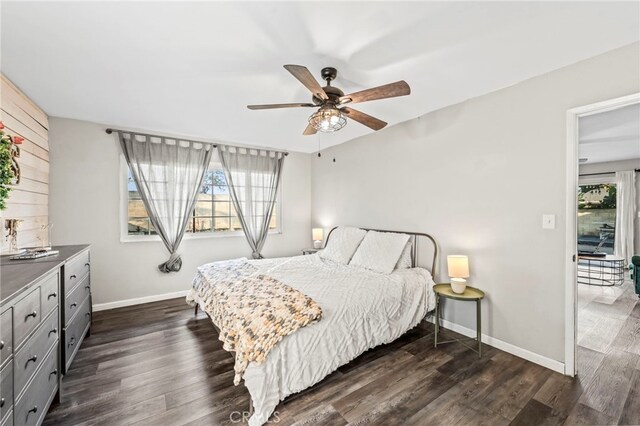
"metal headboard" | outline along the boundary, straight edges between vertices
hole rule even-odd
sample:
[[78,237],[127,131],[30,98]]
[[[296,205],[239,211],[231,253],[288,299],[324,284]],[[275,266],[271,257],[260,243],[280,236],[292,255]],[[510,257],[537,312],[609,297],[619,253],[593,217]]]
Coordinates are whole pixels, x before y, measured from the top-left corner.
[[[370,231],[405,234],[409,235],[412,249],[411,257],[412,261],[412,267],[417,266],[418,254],[418,250],[417,237],[424,237],[432,243],[434,248],[433,259],[431,271],[431,275],[434,277],[436,276],[438,261],[438,246],[435,238],[428,234],[424,233],[403,231],[386,230],[363,228],[359,228],[366,231]],[[339,227],[335,226],[330,230],[325,241],[325,247],[333,231]]]

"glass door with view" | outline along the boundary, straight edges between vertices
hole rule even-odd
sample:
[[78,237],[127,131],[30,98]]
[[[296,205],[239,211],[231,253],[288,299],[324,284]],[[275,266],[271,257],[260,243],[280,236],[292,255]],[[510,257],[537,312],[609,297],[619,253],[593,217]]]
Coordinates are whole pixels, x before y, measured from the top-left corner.
[[602,183],[600,184],[580,185],[578,192],[578,250],[580,254],[593,253],[598,253],[613,254],[614,248],[615,229],[616,221],[616,185],[612,183]]

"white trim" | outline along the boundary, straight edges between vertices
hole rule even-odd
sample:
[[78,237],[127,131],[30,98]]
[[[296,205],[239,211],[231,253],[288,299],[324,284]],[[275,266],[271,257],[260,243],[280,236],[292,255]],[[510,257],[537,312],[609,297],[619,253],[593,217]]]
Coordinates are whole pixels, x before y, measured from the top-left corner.
[[[237,237],[246,238],[242,231],[218,232],[206,232],[194,234],[192,233],[185,233],[182,241],[217,238],[230,238]],[[120,243],[130,243],[153,242],[162,243],[162,241],[158,235],[129,235],[125,236],[121,236]],[[275,229],[268,231],[268,235],[280,234],[284,233],[280,230]]]
[[579,177],[578,184],[581,185],[607,184],[612,184],[616,183],[615,172],[605,175],[593,176],[589,176]]
[[[561,362],[541,355],[519,347],[482,333],[482,342],[486,344],[544,367],[560,373],[564,374],[565,370],[565,364]],[[443,328],[453,331],[468,337],[475,338],[476,336],[476,331],[443,319],[442,318],[441,323]],[[433,322],[433,318],[428,321]]]
[[157,295],[148,296],[137,298],[127,299],[118,301],[99,304],[93,304],[93,310],[94,312],[136,305],[165,300],[183,297],[187,295],[189,290],[168,293]]
[[[565,373],[565,365],[561,362],[549,358],[519,347],[482,333],[482,342],[486,344],[555,371],[561,373]],[[93,311],[95,312],[136,305],[165,300],[184,297],[188,294],[189,290],[143,297],[123,300],[119,301],[93,305]],[[476,331],[443,319],[441,323],[444,328],[461,334],[470,337],[476,338]],[[433,319],[427,320],[433,323]]]
[[[565,373],[565,365],[561,362],[546,357],[503,341],[488,335],[482,333],[482,342],[486,344],[555,371],[561,373]],[[175,292],[123,300],[119,301],[93,305],[93,311],[95,312],[136,305],[182,297],[186,297],[189,290]],[[476,337],[476,331],[443,319],[441,323],[444,328],[461,334],[470,337]],[[433,319],[427,320],[433,323]]]
[[565,213],[566,217],[565,236],[565,283],[571,283],[571,285],[565,285],[565,339],[564,350],[565,358],[563,374],[573,377],[576,371],[576,311],[575,307],[577,298],[576,292],[577,278],[577,262],[573,259],[577,254],[577,198],[578,176],[578,115],[570,109],[567,113],[567,142],[566,155],[567,159],[566,174],[566,202]]
[[567,110],[567,144],[566,175],[566,228],[565,261],[565,367],[564,374],[570,376],[577,374],[576,358],[577,354],[576,342],[577,312],[577,265],[572,258],[577,254],[577,187],[579,182],[578,169],[578,148],[579,138],[578,119],[582,117],[612,110],[633,104],[640,103],[640,92],[629,95]]

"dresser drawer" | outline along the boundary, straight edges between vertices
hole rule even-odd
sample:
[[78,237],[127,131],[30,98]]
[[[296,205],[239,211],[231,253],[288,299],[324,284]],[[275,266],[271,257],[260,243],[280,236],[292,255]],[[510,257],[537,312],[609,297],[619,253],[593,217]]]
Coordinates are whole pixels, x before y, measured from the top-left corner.
[[13,367],[12,363],[10,363],[2,369],[0,373],[0,418],[3,419],[8,415],[12,408],[13,400]]
[[54,347],[48,354],[41,367],[36,374],[21,397],[16,402],[14,413],[14,426],[38,425],[46,413],[49,404],[57,389],[59,373],[57,367],[58,364],[57,351]]
[[45,356],[51,348],[55,346],[58,339],[58,312],[57,308],[45,319],[34,335],[29,340],[14,356],[14,382],[15,395],[20,395],[25,386],[38,367],[43,364],[45,360]]
[[56,270],[56,272],[43,280],[40,285],[41,291],[41,302],[42,318],[46,317],[59,303],[59,274]]
[[82,303],[80,307],[68,326],[65,331],[64,355],[65,361],[65,371],[67,371],[83,338],[91,319],[91,298],[87,297]]
[[29,294],[14,305],[13,310],[13,328],[14,348],[18,348],[27,336],[37,327],[41,320],[40,299],[40,287],[35,288]]
[[79,309],[81,304],[86,298],[90,293],[90,275],[86,275],[82,280],[80,284],[76,286],[71,293],[67,294],[65,300],[65,313],[64,317],[65,325],[68,325],[71,319],[74,315]]
[[13,322],[12,324],[13,313],[12,308],[9,308],[0,315],[0,365],[4,364],[5,360],[9,358],[13,352]]
[[90,253],[88,249],[70,261],[65,264],[64,269],[65,270],[64,274],[65,282],[64,281],[65,294],[67,294],[89,273],[90,267]]

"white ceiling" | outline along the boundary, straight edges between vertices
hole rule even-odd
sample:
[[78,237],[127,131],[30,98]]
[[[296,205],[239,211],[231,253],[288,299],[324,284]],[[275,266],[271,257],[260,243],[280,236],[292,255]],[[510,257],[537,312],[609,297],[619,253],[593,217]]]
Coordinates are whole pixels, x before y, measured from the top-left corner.
[[318,136],[302,136],[310,109],[250,111],[244,105],[259,103],[308,102],[311,94],[281,66],[285,64],[305,64],[317,77],[323,66],[336,66],[339,73],[335,85],[349,92],[403,79],[413,88],[410,96],[361,104],[354,107],[393,124],[412,119],[427,112],[502,88],[523,80],[630,43],[640,39],[640,6],[638,2],[494,2],[432,2],[426,3],[366,2],[269,2],[261,3],[217,2],[1,2],[2,71],[50,115],[93,121],[116,126],[313,153],[320,142],[323,147],[337,144],[372,131],[351,120],[340,132]]
[[640,104],[636,104],[580,118],[579,123],[579,157],[588,159],[582,164],[588,164],[633,159],[640,159]]

